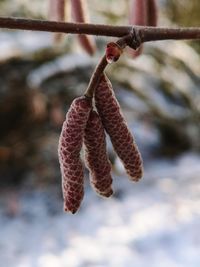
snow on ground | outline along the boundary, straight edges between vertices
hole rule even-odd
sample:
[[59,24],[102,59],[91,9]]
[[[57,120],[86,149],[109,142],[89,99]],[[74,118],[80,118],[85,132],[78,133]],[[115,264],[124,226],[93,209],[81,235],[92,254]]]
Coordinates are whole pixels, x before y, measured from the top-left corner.
[[[193,154],[187,154],[177,159],[171,160],[155,160],[145,165],[145,178],[137,184],[133,184],[122,174],[114,177],[115,196],[108,200],[99,197],[87,186],[84,200],[81,209],[75,216],[62,212],[62,204],[60,188],[42,188],[35,190],[24,188],[15,193],[2,192],[0,198],[0,261],[2,267],[108,267],[127,267],[131,266],[140,267],[200,267],[200,234],[199,230],[200,222],[200,184],[199,180],[200,166],[200,156]],[[18,210],[15,216],[7,212],[9,203],[12,197]]]

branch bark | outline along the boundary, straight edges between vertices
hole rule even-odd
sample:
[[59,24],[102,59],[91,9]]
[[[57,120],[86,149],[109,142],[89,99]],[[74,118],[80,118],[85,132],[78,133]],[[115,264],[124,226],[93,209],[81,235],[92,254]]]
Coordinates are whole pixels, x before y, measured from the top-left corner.
[[57,32],[75,34],[84,34],[101,36],[120,37],[130,34],[133,30],[138,32],[142,42],[147,42],[151,41],[172,39],[176,40],[187,39],[200,39],[200,27],[192,28],[173,28],[157,27],[135,26],[116,26],[97,24],[73,23],[68,23],[52,21],[44,20],[37,20],[20,18],[8,17],[0,17],[0,28],[14,29],[25,30],[44,31],[49,32]]

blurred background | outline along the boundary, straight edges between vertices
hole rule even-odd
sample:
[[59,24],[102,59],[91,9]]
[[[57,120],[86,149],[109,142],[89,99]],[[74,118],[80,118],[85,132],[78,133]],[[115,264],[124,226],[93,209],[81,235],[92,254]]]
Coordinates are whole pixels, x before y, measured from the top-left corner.
[[[59,136],[65,115],[72,100],[83,93],[93,70],[104,50],[105,44],[113,38],[95,37],[98,50],[92,58],[82,50],[75,35],[66,35],[60,43],[54,43],[52,33],[0,30],[0,261],[3,267],[118,267],[200,267],[200,235],[199,231],[200,221],[200,101],[200,42],[166,41],[145,44],[143,55],[134,60],[125,52],[117,64],[110,65],[106,71],[112,83],[130,128],[134,135],[144,160],[144,177],[138,184],[130,183],[108,140],[108,152],[113,165],[113,186],[115,193],[111,199],[103,199],[94,193],[89,184],[87,170],[85,185],[85,196],[79,212],[74,215],[63,212],[61,188],[61,178],[57,154],[57,148]],[[159,26],[200,26],[200,2],[196,0],[191,1],[159,0]],[[127,25],[128,1],[113,0],[107,1],[89,0],[90,20],[95,23],[104,23],[116,25]],[[2,0],[0,4],[0,16],[14,16],[32,18],[47,19],[48,11],[48,1]]]

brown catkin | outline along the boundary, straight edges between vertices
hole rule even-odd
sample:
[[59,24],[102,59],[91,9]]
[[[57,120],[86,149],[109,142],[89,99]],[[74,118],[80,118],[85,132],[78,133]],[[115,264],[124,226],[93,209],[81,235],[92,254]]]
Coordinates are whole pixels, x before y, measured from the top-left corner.
[[158,17],[157,12],[157,5],[156,0],[147,0],[147,24],[145,25],[151,26],[155,26],[153,27],[157,26],[157,21]]
[[142,176],[142,159],[136,144],[135,145],[134,139],[130,132],[128,128],[125,120],[120,110],[120,107],[114,94],[111,83],[105,75],[102,76],[98,85],[95,92],[95,101],[96,107],[100,116],[105,129],[110,137],[111,141],[116,152],[123,163],[127,173],[129,175],[130,179],[134,181],[138,181]]
[[[146,26],[144,25],[151,26],[157,26],[157,5],[156,0],[132,0],[130,1],[129,18],[129,24],[135,25]],[[135,51],[133,49],[127,48],[127,49],[129,52],[134,58],[138,56],[142,53],[143,47],[143,45],[139,45],[141,46]]]
[[64,21],[65,19],[65,0],[49,0],[49,9],[48,13],[49,12],[48,16],[50,20],[60,21]]
[[[65,17],[66,11],[65,13],[65,8],[68,2],[68,0],[49,0],[49,15],[48,15],[50,20],[53,20],[61,22],[65,21]],[[59,43],[64,35],[61,33],[55,33],[54,32],[53,37],[55,43]]]
[[92,105],[91,99],[84,96],[75,99],[72,103],[68,111],[66,116],[66,120],[64,121],[59,141],[58,152],[61,171],[62,177],[62,186],[64,202],[64,210],[74,213],[78,210],[84,195],[84,179],[83,168],[82,163],[80,157],[80,152],[82,147],[83,141],[84,132],[87,122]]
[[[147,25],[147,1],[149,0],[132,0],[130,1],[129,16],[129,24],[134,25],[138,25],[143,26]],[[141,46],[136,50],[135,50],[128,48],[129,53],[135,58],[141,54],[143,49],[143,45],[139,45]]]
[[106,149],[106,139],[103,125],[99,116],[96,111],[91,111],[90,114],[85,131],[84,138],[85,152],[85,156],[86,164],[90,172],[90,181],[92,186],[97,193],[101,195],[106,197],[110,197],[113,193],[112,186],[111,188],[112,183],[111,170],[111,164],[108,157]]
[[[74,19],[75,22],[86,23],[90,22],[89,21],[88,16],[88,12],[86,0],[72,0],[71,3],[72,15]],[[82,34],[78,36],[80,44],[85,51],[90,55],[92,55],[95,53],[96,49],[96,45],[93,37],[86,35]]]
[[129,16],[129,20],[130,24],[135,25],[139,25],[143,26],[146,25],[147,21],[147,1],[149,0],[132,0],[130,3]]

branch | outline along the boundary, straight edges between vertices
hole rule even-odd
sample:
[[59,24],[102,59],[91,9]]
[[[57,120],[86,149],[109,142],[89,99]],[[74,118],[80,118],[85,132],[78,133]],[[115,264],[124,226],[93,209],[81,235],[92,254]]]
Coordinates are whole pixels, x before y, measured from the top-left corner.
[[176,28],[152,27],[144,27],[140,30],[139,28],[140,33],[141,41],[144,42],[161,40],[165,40],[170,39],[174,40],[195,39],[200,40],[200,27],[182,28]]
[[5,17],[0,17],[0,28],[14,29],[25,30],[44,31],[49,32],[58,32],[76,34],[82,34],[95,35],[106,36],[121,37],[127,34],[131,31],[132,27],[128,26],[113,26],[93,24],[77,23],[67,23],[54,21],[26,19],[21,18]]
[[163,27],[161,28],[157,27],[135,26],[116,26],[97,24],[73,23],[68,23],[52,21],[42,20],[38,20],[18,18],[6,17],[0,17],[0,28],[14,29],[25,30],[44,31],[49,32],[58,32],[74,34],[83,34],[104,36],[121,37],[127,35],[133,31],[137,32],[142,42],[171,39],[179,40],[184,39],[200,39],[200,27],[192,28],[167,28]]

